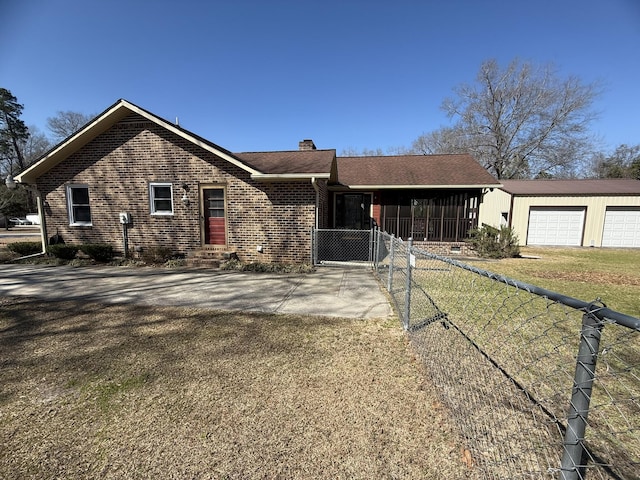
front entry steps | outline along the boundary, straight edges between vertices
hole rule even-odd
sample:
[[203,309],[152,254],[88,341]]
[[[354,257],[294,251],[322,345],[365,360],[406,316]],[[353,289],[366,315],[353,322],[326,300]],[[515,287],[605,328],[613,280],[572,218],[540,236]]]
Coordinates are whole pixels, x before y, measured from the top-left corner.
[[187,266],[201,268],[212,268],[216,269],[220,267],[221,263],[233,259],[237,259],[237,253],[228,249],[226,246],[220,246],[206,245],[189,253],[186,259]]

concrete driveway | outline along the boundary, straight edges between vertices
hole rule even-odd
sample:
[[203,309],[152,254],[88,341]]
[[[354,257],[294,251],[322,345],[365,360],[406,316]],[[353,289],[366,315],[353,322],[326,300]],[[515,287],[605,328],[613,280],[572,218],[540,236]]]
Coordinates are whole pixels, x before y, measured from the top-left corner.
[[193,270],[174,270],[161,268],[83,267],[24,265],[0,265],[0,296],[17,295],[35,297],[47,300],[70,300],[172,306],[184,306],[233,311],[248,311],[272,313],[288,313],[353,318],[381,318],[393,316],[393,312],[384,294],[370,270],[321,267],[315,273],[299,275],[284,275]]

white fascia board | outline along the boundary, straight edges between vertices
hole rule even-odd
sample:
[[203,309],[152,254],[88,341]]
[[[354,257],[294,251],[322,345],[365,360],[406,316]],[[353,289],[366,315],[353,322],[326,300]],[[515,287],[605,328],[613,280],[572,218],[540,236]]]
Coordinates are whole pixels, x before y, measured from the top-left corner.
[[502,184],[477,184],[473,185],[351,185],[347,187],[352,190],[374,190],[397,189],[468,189],[491,188],[500,188]]
[[30,183],[29,180],[36,180],[30,178],[32,173],[36,173],[41,170],[43,165],[53,162],[51,166],[45,170],[45,172],[59,163],[64,158],[60,158],[57,162],[55,159],[58,155],[63,155],[65,150],[73,149],[75,144],[79,144],[79,149],[83,144],[83,139],[90,137],[84,143],[86,143],[92,138],[98,135],[93,133],[96,129],[100,130],[100,125],[104,119],[114,115],[121,107],[121,103],[118,103],[75,134],[49,152],[47,155],[16,176],[16,180],[21,183]]
[[[78,149],[122,119],[126,117],[130,112],[135,113],[183,138],[192,143],[216,155],[246,171],[251,174],[259,174],[260,172],[248,166],[237,159],[207,144],[192,136],[168,122],[164,121],[140,108],[124,100],[120,100],[118,103],[98,117],[84,128],[49,152],[46,156],[23,172],[16,176],[16,180],[21,183],[30,183],[38,177],[40,173],[44,173],[56,165],[66,157],[65,152],[70,150],[70,153]],[[111,118],[113,120],[102,126],[104,122]]]
[[252,173],[251,178],[255,180],[264,181],[291,181],[302,180],[323,179],[329,179],[331,174],[325,173],[297,174],[274,174]]

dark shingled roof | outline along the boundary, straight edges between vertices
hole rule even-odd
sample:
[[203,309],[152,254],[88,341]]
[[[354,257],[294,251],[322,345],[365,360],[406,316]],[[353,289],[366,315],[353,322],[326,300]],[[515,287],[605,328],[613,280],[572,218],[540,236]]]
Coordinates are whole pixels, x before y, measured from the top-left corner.
[[328,174],[331,172],[332,163],[336,153],[335,149],[331,150],[317,150],[262,152],[255,152],[235,153],[234,156],[251,167],[265,174],[317,174],[321,173]]
[[387,186],[392,188],[396,186],[434,187],[469,186],[500,186],[499,182],[470,155],[466,154],[441,155],[411,155],[360,157],[337,157],[338,183],[351,187],[366,186]]
[[579,195],[640,195],[640,180],[626,179],[580,179],[578,180],[502,180],[503,185],[502,190],[513,195],[530,196],[556,196]]

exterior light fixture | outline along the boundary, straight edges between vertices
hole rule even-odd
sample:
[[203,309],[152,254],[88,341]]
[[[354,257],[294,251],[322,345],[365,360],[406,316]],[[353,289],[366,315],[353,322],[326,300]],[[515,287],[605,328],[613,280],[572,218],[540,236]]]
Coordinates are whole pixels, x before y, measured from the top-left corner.
[[189,191],[189,187],[187,183],[182,183],[183,194],[181,198],[182,203],[186,206],[189,206],[190,202],[187,192]]

